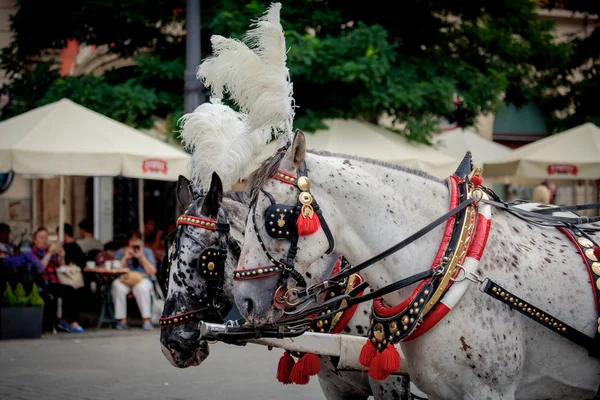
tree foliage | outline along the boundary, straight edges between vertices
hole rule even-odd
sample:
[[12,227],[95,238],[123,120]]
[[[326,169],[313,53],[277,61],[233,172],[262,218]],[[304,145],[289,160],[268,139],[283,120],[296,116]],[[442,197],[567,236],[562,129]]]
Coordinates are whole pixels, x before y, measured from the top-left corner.
[[[283,1],[282,20],[289,49],[288,60],[297,106],[296,126],[310,131],[320,127],[324,118],[363,118],[374,122],[384,112],[405,123],[404,134],[413,139],[426,142],[436,123],[443,119],[465,126],[473,125],[477,115],[494,111],[502,94],[513,104],[524,104],[538,97],[554,80],[549,78],[540,85],[540,77],[552,76],[557,65],[563,65],[570,47],[552,42],[550,24],[537,18],[535,0],[484,0],[475,3],[464,0],[408,0],[403,2],[378,0],[352,5],[339,0]],[[176,113],[182,110],[183,95],[184,41],[164,28],[170,22],[184,23],[184,0],[109,0],[105,1],[69,0],[58,5],[19,0],[20,8],[12,22],[16,40],[2,53],[1,62],[14,80],[7,90],[13,100],[8,108],[2,112],[2,119],[65,95],[84,105],[137,126],[147,126],[155,114],[174,122]],[[139,66],[126,78],[115,72],[112,77],[57,78],[56,73],[45,75],[48,67],[31,68],[31,63],[48,49],[60,49],[70,37],[82,42],[111,45],[111,51],[125,55],[137,54],[146,49],[150,54],[139,59]],[[222,0],[218,2],[202,2],[202,53],[205,57],[210,49],[209,36],[214,33],[241,38],[251,22],[264,12],[270,2],[261,0]]]
[[[569,46],[553,43],[550,23],[540,20],[536,14],[536,2],[531,0],[487,0],[479,2],[438,0],[397,2],[376,0],[352,7],[338,0],[283,3],[282,17],[290,50],[288,54],[296,101],[300,108],[297,123],[303,124],[326,117],[358,117],[373,121],[384,111],[406,125],[405,134],[416,140],[426,141],[435,124],[441,119],[467,126],[474,124],[477,115],[494,111],[504,93],[505,100],[517,105],[525,104],[535,98],[544,89],[536,78],[569,56]],[[211,27],[226,33],[240,33],[240,23],[258,15],[268,3],[255,0],[247,1],[223,0]]]
[[547,117],[550,128],[554,131],[560,131],[580,125],[586,122],[591,122],[600,126],[600,110],[597,105],[597,97],[600,92],[600,29],[598,29],[598,18],[600,18],[600,3],[595,1],[577,0],[545,0],[542,5],[547,8],[562,9],[582,13],[587,16],[580,19],[582,26],[586,25],[586,29],[592,33],[587,36],[574,35],[566,39],[574,51],[564,63],[558,65],[545,78],[545,85],[551,89],[542,93],[538,102],[542,110]]

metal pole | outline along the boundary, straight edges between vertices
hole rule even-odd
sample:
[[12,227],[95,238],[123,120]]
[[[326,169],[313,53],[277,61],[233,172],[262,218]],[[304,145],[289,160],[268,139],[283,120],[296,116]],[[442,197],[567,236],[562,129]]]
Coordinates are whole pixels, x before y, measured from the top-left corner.
[[62,246],[64,244],[64,228],[66,209],[65,186],[65,176],[60,174],[60,183],[59,188],[60,192],[59,197],[59,235],[58,239]]
[[100,192],[101,188],[100,181],[100,177],[96,176],[93,179],[93,218],[94,230],[93,235],[95,239],[100,239],[101,235],[101,202]]
[[144,191],[144,180],[140,178],[138,181],[138,226],[140,233],[142,236],[143,240],[145,240],[144,233],[144,202],[145,198]]
[[200,80],[196,79],[196,70],[200,63],[201,59],[201,44],[200,21],[200,0],[187,0],[186,21],[186,63],[184,93],[184,113],[190,113],[197,107],[204,102],[203,86]]

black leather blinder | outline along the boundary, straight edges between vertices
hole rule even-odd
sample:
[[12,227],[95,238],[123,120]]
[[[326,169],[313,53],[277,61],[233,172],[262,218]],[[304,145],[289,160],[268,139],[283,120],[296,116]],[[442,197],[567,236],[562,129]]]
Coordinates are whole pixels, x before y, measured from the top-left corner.
[[204,250],[197,261],[197,267],[199,270],[201,277],[207,280],[221,279],[224,275],[224,269],[226,252],[218,248],[212,247]]
[[275,239],[284,239],[291,240],[299,235],[297,233],[296,220],[298,215],[296,210],[296,206],[292,206],[279,204],[272,204],[265,212],[265,229],[269,236]]

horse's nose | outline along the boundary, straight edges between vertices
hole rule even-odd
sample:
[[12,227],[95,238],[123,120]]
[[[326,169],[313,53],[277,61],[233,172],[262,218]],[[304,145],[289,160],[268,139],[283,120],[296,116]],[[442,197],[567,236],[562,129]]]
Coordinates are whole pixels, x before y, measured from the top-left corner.
[[166,342],[166,346],[169,350],[177,352],[181,352],[182,350],[181,342],[177,340],[171,339]]
[[255,308],[255,306],[254,302],[251,298],[247,297],[242,299],[242,309],[243,307],[242,314],[243,314],[247,316],[252,314]]

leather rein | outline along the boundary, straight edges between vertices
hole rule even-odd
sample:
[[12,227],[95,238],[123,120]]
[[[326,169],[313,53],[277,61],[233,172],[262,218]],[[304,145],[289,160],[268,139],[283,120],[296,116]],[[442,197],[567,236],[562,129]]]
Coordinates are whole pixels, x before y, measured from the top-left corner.
[[[280,273],[280,284],[274,300],[274,306],[277,301],[284,304],[283,310],[287,317],[275,323],[273,327],[244,328],[236,324],[235,331],[219,333],[219,339],[224,340],[231,339],[235,341],[234,337],[247,339],[265,337],[263,332],[279,333],[271,337],[285,337],[287,332],[281,328],[293,328],[295,337],[298,332],[308,330],[312,324],[327,317],[319,314],[336,302],[345,301],[346,305],[337,311],[342,312],[360,303],[374,299],[435,276],[444,275],[444,264],[413,275],[366,294],[358,296],[369,284],[365,281],[347,293],[336,296],[316,305],[320,296],[333,286],[343,284],[348,277],[359,272],[409,245],[462,211],[472,204],[480,202],[505,210],[518,217],[538,225],[547,226],[570,226],[600,222],[600,217],[562,217],[545,215],[549,212],[594,209],[600,208],[600,203],[572,206],[554,207],[540,210],[528,211],[516,207],[512,204],[503,202],[491,189],[478,185],[477,190],[481,190],[481,195],[467,198],[449,211],[390,248],[353,267],[345,269],[321,282],[306,287],[304,279],[294,267],[294,260],[298,249],[297,244],[298,234],[293,235],[286,259],[278,262],[269,253],[260,235],[256,220],[256,196],[250,206],[255,231],[263,251],[274,265],[246,270],[234,271],[234,280],[253,279]],[[303,177],[308,180],[304,161],[298,169],[296,177],[279,170],[271,178],[296,187],[299,191],[303,190],[297,185]],[[312,198],[322,228],[329,242],[328,254],[334,247],[333,238],[321,210]],[[287,288],[286,283],[289,276],[293,277],[300,287]],[[260,191],[268,197],[272,206],[276,204],[274,197],[261,188]],[[487,279],[476,281],[482,284],[494,283]],[[289,143],[277,151],[284,152],[290,147]],[[468,175],[464,174],[465,183],[470,185]],[[464,279],[475,280],[466,275]],[[600,228],[588,228],[592,230],[600,230]]]

